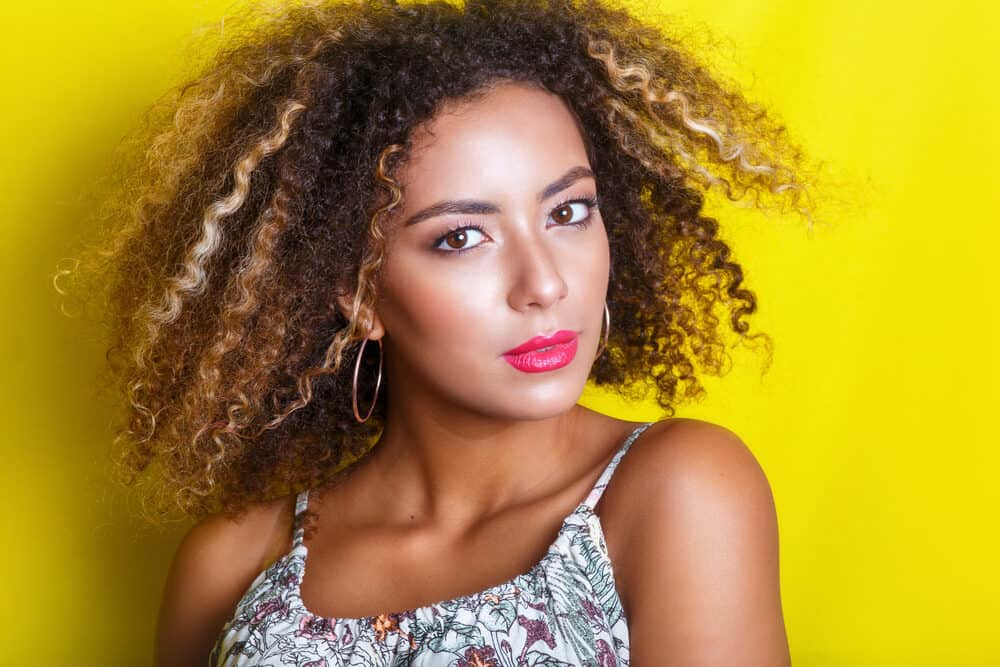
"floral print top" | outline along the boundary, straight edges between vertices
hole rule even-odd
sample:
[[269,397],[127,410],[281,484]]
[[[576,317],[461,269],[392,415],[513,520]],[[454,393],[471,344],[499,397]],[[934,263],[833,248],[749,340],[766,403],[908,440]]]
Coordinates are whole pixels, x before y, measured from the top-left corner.
[[575,666],[613,667],[629,665],[629,639],[627,623],[617,591],[601,524],[593,510],[623,455],[650,423],[641,424],[632,431],[609,463],[584,501],[564,521],[557,537],[541,560],[526,572],[483,591],[407,611],[360,618],[334,618],[315,615],[306,608],[299,592],[307,557],[301,517],[307,506],[308,490],[297,496],[293,549],[258,575],[237,605],[234,616],[225,624],[210,654],[210,667],[259,666],[331,667],[382,666],[466,667]]

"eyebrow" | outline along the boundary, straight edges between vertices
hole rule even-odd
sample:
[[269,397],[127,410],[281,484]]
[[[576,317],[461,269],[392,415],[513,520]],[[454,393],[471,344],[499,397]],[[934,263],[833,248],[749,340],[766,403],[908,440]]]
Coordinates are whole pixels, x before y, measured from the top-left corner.
[[[470,200],[447,200],[438,202],[421,210],[414,214],[404,223],[404,227],[416,224],[426,219],[447,214],[493,214],[501,212],[501,208],[494,203],[480,200]],[[538,195],[537,199],[539,203],[565,189],[578,180],[585,178],[596,178],[592,170],[582,166],[576,166],[567,171],[564,175],[545,187]]]

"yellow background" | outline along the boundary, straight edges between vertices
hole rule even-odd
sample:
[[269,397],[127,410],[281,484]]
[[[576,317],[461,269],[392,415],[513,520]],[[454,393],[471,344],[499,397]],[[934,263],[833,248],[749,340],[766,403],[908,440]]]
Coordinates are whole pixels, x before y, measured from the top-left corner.
[[[717,57],[757,98],[775,109],[816,158],[828,161],[845,184],[836,216],[810,235],[801,222],[713,206],[761,303],[754,325],[775,337],[774,367],[760,380],[756,356],[740,352],[733,374],[708,381],[709,398],[677,412],[722,423],[740,434],[757,455],[772,484],[779,515],[783,600],[794,665],[800,666],[1000,665],[997,413],[997,280],[987,264],[997,253],[997,5],[984,2],[904,3],[701,0],[658,5],[721,37]],[[156,608],[170,556],[184,525],[150,531],[127,513],[121,493],[106,481],[109,408],[92,396],[102,350],[78,322],[61,317],[49,278],[58,259],[72,254],[92,199],[92,180],[106,168],[114,143],[175,77],[185,42],[201,24],[218,25],[229,3],[186,0],[144,3],[108,0],[104,2],[22,3],[1,9],[3,99],[0,264],[3,314],[1,406],[3,557],[0,665],[139,665],[148,663]],[[588,391],[583,402],[625,418],[655,418],[651,406],[626,406]]]

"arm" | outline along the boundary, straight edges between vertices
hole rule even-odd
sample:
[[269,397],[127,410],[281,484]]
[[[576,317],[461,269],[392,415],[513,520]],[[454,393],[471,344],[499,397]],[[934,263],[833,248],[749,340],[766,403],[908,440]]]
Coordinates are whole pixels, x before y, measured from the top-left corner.
[[628,607],[632,667],[663,665],[682,667],[786,667],[791,664],[779,592],[778,541],[776,513],[770,486],[754,455],[735,434],[717,425],[698,420],[682,420],[671,428],[657,429],[643,448],[642,465],[633,465],[630,502],[632,510],[625,542],[622,584]]
[[169,571],[158,616],[154,652],[154,666],[159,667],[188,667],[205,664],[218,634],[234,612],[236,605],[254,579],[266,565],[265,561],[290,539],[285,533],[290,531],[290,517],[284,518],[285,502],[252,508],[239,522],[225,515],[211,515],[193,526],[183,538],[177,549]]

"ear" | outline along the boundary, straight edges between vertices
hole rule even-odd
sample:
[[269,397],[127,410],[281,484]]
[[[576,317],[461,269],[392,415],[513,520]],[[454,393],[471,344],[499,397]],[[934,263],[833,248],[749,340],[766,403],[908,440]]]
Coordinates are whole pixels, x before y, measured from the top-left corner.
[[[352,317],[354,296],[353,294],[346,294],[342,292],[338,292],[335,298],[339,312],[349,321]],[[385,335],[385,327],[377,311],[373,309],[371,326],[367,329],[367,337],[373,340],[377,340],[381,338]]]

